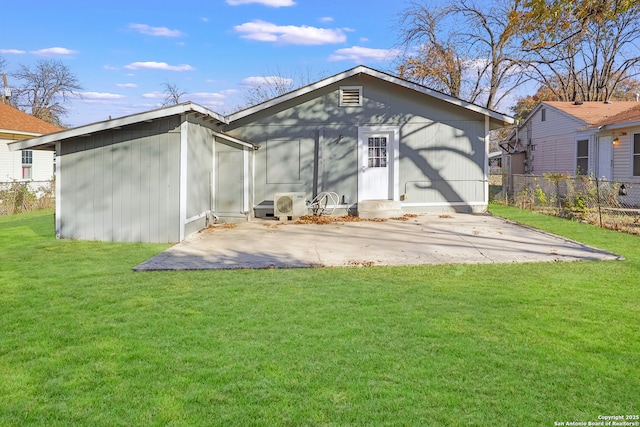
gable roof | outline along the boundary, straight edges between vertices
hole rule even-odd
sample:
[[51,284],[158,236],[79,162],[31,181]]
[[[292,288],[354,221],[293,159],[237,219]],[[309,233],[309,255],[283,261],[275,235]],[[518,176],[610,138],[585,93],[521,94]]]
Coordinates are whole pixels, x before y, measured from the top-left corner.
[[[514,119],[509,116],[462,100],[425,87],[364,66],[358,66],[349,70],[304,87],[225,117],[195,103],[188,102],[158,109],[86,125],[71,129],[61,131],[51,135],[45,135],[27,140],[9,143],[10,150],[14,151],[35,148],[49,150],[54,150],[56,142],[137,123],[167,117],[174,115],[193,112],[209,121],[228,124],[234,121],[335,83],[356,75],[365,74],[418,92],[483,115],[497,122],[504,124],[514,124]],[[256,148],[257,146],[248,142],[239,140],[223,133],[215,132],[216,136],[244,146]]]
[[[92,134],[101,131],[113,129],[146,121],[154,120],[180,114],[194,112],[209,121],[223,123],[227,123],[226,119],[218,114],[206,108],[191,102],[184,103],[136,114],[94,123],[63,131],[55,134],[45,135],[24,141],[20,141],[9,143],[9,147],[12,151],[32,148],[37,147],[41,149],[55,150],[55,143],[62,140]],[[254,146],[252,144],[238,140],[229,136],[220,134],[216,132],[216,135],[242,145]]]
[[638,103],[631,101],[610,102],[610,103],[590,101],[577,104],[573,102],[551,101],[546,101],[539,104],[549,106],[563,112],[580,120],[586,125],[592,125],[613,116],[617,115],[638,105]]
[[239,111],[228,116],[229,121],[232,122],[293,99],[322,88],[360,74],[365,74],[397,85],[435,98],[489,117],[504,124],[510,124],[514,123],[514,119],[510,116],[476,105],[412,82],[360,65],[351,69],[285,94],[249,108]]
[[4,103],[0,103],[0,139],[10,139],[14,140],[30,138],[30,137],[57,132],[63,130],[63,128],[56,126],[23,112],[12,106]]

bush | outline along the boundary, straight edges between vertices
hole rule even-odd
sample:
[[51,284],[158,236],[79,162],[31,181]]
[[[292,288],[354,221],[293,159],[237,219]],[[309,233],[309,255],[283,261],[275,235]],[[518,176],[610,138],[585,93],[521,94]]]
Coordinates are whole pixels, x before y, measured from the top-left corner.
[[55,200],[55,190],[54,181],[40,182],[23,182],[13,181],[6,183],[0,183],[0,215],[6,215],[42,209],[53,207]]

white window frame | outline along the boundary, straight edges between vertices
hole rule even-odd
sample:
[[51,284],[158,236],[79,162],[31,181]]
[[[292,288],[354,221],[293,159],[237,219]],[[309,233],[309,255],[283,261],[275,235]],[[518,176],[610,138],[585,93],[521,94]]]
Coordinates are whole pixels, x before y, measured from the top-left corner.
[[[363,86],[341,86],[339,89],[339,107],[357,107],[363,105]],[[357,90],[359,99],[357,104],[351,103],[345,103],[344,98],[344,90],[349,91],[353,91]]]
[[631,176],[635,178],[640,177],[640,172],[637,176],[635,173],[634,166],[636,156],[640,157],[640,151],[636,153],[635,150],[635,141],[636,137],[640,137],[640,132],[636,132],[631,135],[630,142],[631,172]]
[[[589,175],[589,167],[591,152],[591,148],[589,138],[582,138],[576,140],[576,145],[575,156],[576,162],[574,170],[576,175],[578,175],[578,160],[586,158],[587,162],[587,166],[586,170],[582,171],[581,175]],[[587,153],[586,157],[584,156],[579,156],[578,147],[579,149],[579,143],[583,141],[586,142],[587,148]]]

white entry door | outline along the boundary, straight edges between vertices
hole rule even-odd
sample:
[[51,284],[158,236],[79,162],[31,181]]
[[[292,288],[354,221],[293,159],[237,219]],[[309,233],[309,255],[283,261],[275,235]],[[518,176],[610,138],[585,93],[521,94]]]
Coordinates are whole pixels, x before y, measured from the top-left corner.
[[601,179],[612,180],[612,136],[599,136],[597,142],[597,155],[596,176]]
[[396,184],[397,160],[398,131],[396,127],[364,127],[359,129],[358,145],[359,149],[358,201],[367,200],[395,200],[397,192],[395,188]]

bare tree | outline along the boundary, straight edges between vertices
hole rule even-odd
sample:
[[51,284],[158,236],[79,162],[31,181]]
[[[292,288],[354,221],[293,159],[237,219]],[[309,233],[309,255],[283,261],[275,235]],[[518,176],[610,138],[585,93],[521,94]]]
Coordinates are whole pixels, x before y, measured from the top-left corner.
[[401,42],[406,52],[398,67],[399,75],[412,79],[473,103],[479,103],[494,110],[512,91],[527,79],[522,69],[517,33],[505,17],[513,13],[515,5],[512,0],[500,0],[490,3],[467,0],[451,0],[443,7],[439,8],[428,2],[414,2],[400,15]]
[[254,77],[245,79],[243,93],[242,91],[243,102],[240,108],[247,108],[261,103],[285,94],[294,90],[312,83],[320,78],[312,78],[310,71],[306,70],[293,71],[288,74],[292,77],[286,77],[284,73],[279,69],[274,72],[267,72],[267,76]]
[[56,60],[40,60],[32,67],[20,65],[17,72],[11,74],[19,82],[13,91],[12,103],[20,109],[30,109],[32,115],[53,124],[60,126],[62,117],[69,113],[65,106],[70,100],[72,96],[79,96],[82,89],[77,78],[64,63]]
[[177,85],[169,82],[162,83],[163,91],[165,95],[165,100],[164,98],[163,106],[167,106],[176,105],[180,103],[180,98],[187,93],[179,89]]
[[584,0],[573,2],[566,0],[546,0],[546,8],[540,11],[543,0],[528,0],[522,9],[511,15],[512,26],[522,22],[523,39],[522,46],[526,56],[528,74],[543,86],[551,89],[558,100],[575,101],[609,101],[626,81],[640,75],[640,56],[637,49],[637,41],[640,36],[640,4],[626,0]]

